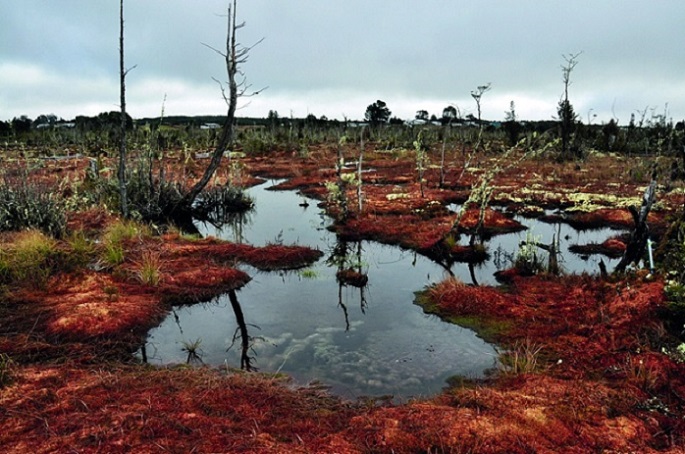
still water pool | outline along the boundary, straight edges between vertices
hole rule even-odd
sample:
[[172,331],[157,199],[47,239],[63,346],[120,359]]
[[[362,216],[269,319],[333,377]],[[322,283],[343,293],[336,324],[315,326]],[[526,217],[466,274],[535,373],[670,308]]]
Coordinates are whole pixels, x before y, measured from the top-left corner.
[[[311,200],[304,208],[305,199],[293,192],[268,191],[269,182],[249,190],[256,203],[256,209],[240,220],[219,229],[204,225],[197,225],[203,234],[256,245],[278,242],[303,245],[322,250],[325,256],[307,270],[296,272],[260,272],[248,266],[240,266],[254,279],[237,293],[251,341],[252,365],[265,372],[284,372],[301,384],[318,382],[331,388],[333,393],[349,398],[367,395],[392,395],[398,400],[434,394],[444,387],[448,378],[455,375],[477,378],[497,365],[497,351],[469,330],[444,322],[413,304],[414,292],[447,277],[444,268],[413,252],[372,242],[343,243],[325,228],[330,221]],[[188,360],[187,346],[196,343],[198,356],[204,364],[240,367],[240,339],[236,340],[237,321],[227,295],[208,303],[176,308],[160,326],[150,331],[144,348],[148,362],[155,364],[183,363]],[[368,274],[368,285],[363,289],[341,286],[336,280],[336,272],[343,262],[361,269]],[[582,234],[562,225],[562,241],[571,243],[600,242],[615,233],[609,230]],[[525,233],[496,237],[488,243],[488,249],[514,255]],[[480,284],[494,282],[493,274],[497,269],[496,260],[491,260],[474,270]],[[598,270],[594,262],[568,258],[560,263],[568,271]],[[550,242],[558,227],[541,224],[531,227],[542,243]],[[465,282],[472,282],[467,265],[456,264],[451,271]]]

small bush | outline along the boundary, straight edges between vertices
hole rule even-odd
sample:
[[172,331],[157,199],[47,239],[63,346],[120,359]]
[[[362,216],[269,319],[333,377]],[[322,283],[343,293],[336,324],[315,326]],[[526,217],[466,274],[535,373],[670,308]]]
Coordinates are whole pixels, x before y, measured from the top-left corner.
[[148,236],[150,235],[149,229],[145,225],[132,221],[121,220],[108,225],[102,238],[102,254],[101,258],[107,266],[114,267],[124,262],[125,256],[124,241],[130,240],[136,238]]
[[533,275],[545,270],[545,266],[543,260],[539,256],[537,252],[539,238],[534,237],[529,231],[526,238],[526,241],[521,243],[518,251],[514,260],[514,267],[520,272],[525,275]]
[[66,258],[66,266],[71,270],[85,267],[96,257],[96,249],[94,243],[83,234],[84,233],[80,231],[71,233],[67,241],[69,248],[69,252]]
[[120,220],[111,224],[106,228],[103,239],[103,243],[121,243],[126,240],[129,240],[140,237],[145,237],[150,235],[149,228],[143,224],[128,220]]
[[47,283],[48,278],[59,268],[61,260],[56,241],[37,230],[32,230],[20,234],[15,242],[4,250],[0,251],[0,280],[6,284],[27,285],[36,288],[43,288]]
[[241,189],[234,186],[215,186],[203,192],[193,208],[193,214],[198,220],[208,222],[214,225],[222,225],[230,221],[237,213],[241,213],[252,209],[254,205],[254,201]]
[[102,258],[105,263],[108,267],[114,267],[124,262],[125,258],[125,253],[123,247],[120,243],[111,243],[104,245],[104,253]]
[[0,231],[20,231],[26,229],[37,229],[57,238],[62,237],[66,231],[66,215],[63,201],[53,191],[31,182],[27,172],[15,178],[9,178],[4,175],[0,181]]

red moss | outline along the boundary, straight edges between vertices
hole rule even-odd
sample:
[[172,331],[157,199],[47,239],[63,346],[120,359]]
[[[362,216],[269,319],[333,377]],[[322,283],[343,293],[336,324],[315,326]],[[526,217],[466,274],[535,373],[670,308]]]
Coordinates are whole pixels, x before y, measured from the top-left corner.
[[494,288],[481,286],[471,286],[467,285],[455,278],[450,278],[430,288],[428,293],[431,303],[436,304],[439,313],[459,316],[468,315],[493,315],[497,313],[497,307],[504,304],[505,296],[500,292]]
[[569,246],[569,251],[582,255],[601,254],[611,258],[618,258],[622,256],[626,249],[626,243],[620,239],[616,238],[609,238],[600,244],[594,243],[583,245],[573,245]]
[[179,244],[169,252],[177,257],[189,257],[189,256],[210,258],[225,263],[244,262],[264,271],[273,270],[296,269],[308,266],[320,259],[324,255],[321,251],[304,246],[275,244],[258,247],[246,244],[232,243],[219,240],[211,237],[203,240],[193,241],[183,240],[176,236],[167,236],[166,238]]
[[112,214],[101,208],[92,208],[84,211],[74,212],[69,212],[67,223],[68,231],[81,231],[93,233],[100,232],[111,222],[116,218]]
[[[635,226],[633,217],[629,211],[625,209],[601,209],[590,212],[585,212],[575,213],[568,217],[566,222],[574,228],[578,230],[584,230],[611,227],[627,229],[631,229]],[[651,212],[648,218],[648,222],[659,226],[663,225],[664,220],[663,215]]]
[[[525,230],[525,226],[503,213],[499,211],[487,208],[485,214],[481,233],[486,236],[491,236],[499,234],[510,233]],[[469,209],[463,214],[458,228],[460,232],[472,234],[477,226],[480,214],[480,210],[476,209]]]
[[[497,336],[504,350],[527,344],[541,347],[535,374],[496,377],[480,384],[454,388],[433,399],[382,408],[343,403],[315,390],[294,390],[259,376],[229,375],[207,370],[170,370],[103,364],[102,357],[111,358],[112,338],[129,348],[137,344],[129,334],[154,322],[171,298],[198,300],[247,282],[248,277],[231,267],[237,261],[269,269],[292,266],[318,259],[320,252],[307,252],[278,245],[264,248],[205,240],[193,242],[171,237],[130,244],[126,263],[114,274],[85,272],[81,283],[76,277],[65,278],[45,293],[10,292],[0,308],[0,350],[27,362],[54,359],[96,363],[96,367],[30,365],[18,367],[14,383],[0,390],[0,444],[8,452],[148,452],[162,449],[184,452],[578,452],[683,452],[685,428],[682,423],[685,367],[660,352],[651,340],[660,338],[658,311],[664,306],[663,282],[603,282],[586,278],[509,277],[508,290],[467,286],[454,281],[441,282],[430,293],[441,314],[479,317],[504,327]],[[444,211],[447,201],[464,201],[478,173],[469,170],[461,175],[465,156],[449,153],[445,177],[448,190],[437,189],[438,171],[426,171],[425,197],[421,197],[411,156],[376,153],[368,143],[364,162],[376,169],[364,174],[365,209],[337,228],[342,237],[371,239],[424,251],[434,247],[450,229],[455,216]],[[581,191],[633,196],[641,190],[638,184],[624,183],[625,159],[590,156],[580,169],[574,164],[531,159],[497,175],[492,184],[493,199],[505,205],[523,200],[525,205],[565,207],[571,203],[565,194]],[[287,183],[325,201],[324,180],[334,180],[336,146],[311,146],[308,157],[277,150],[267,155],[244,158],[246,180],[257,175],[296,179]],[[156,287],[142,285],[136,277],[136,263],[145,249],[160,251],[162,282]],[[67,175],[82,176],[86,162],[50,163],[34,175],[41,184],[54,184]],[[632,227],[632,219],[626,211],[609,209],[575,219],[584,225]],[[167,175],[179,175],[190,183],[201,176],[202,162],[167,161]],[[70,218],[70,227],[97,230],[108,221],[95,212]],[[489,211],[485,226],[495,232],[510,219]],[[484,170],[495,157],[476,155],[471,165]],[[682,207],[682,195],[667,194],[662,201],[670,206]],[[659,230],[663,212],[650,215],[652,232]],[[343,151],[348,160],[358,154],[357,144],[348,144]],[[224,182],[230,173],[225,161],[217,175]],[[98,285],[117,287],[117,293],[97,292]],[[470,253],[457,244],[450,254]],[[465,217],[473,229],[476,210]],[[72,339],[91,338],[91,347]]]

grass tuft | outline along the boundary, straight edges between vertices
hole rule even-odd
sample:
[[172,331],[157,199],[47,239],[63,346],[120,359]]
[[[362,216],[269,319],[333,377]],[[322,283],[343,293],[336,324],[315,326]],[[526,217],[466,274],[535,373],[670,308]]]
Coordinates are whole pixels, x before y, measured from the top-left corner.
[[513,348],[500,354],[499,357],[501,365],[501,371],[507,375],[514,375],[534,373],[538,368],[538,362],[540,353],[542,349],[542,345],[536,344],[527,339],[525,341],[516,343]]
[[136,275],[141,283],[152,286],[157,286],[161,281],[161,266],[160,253],[153,251],[144,251],[141,260],[136,263]]

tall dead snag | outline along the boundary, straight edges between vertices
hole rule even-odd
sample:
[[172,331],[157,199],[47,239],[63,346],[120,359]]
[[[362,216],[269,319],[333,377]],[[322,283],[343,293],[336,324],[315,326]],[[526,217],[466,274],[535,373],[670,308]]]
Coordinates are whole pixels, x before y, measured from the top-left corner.
[[360,144],[360,150],[358,159],[357,178],[357,190],[358,210],[358,214],[361,215],[363,207],[363,196],[362,187],[363,183],[362,176],[362,165],[364,153],[365,146],[364,137],[365,131],[365,127],[362,127],[361,131]]
[[578,58],[582,52],[574,54],[564,55],[563,57],[566,62],[562,67],[562,78],[564,85],[564,95],[558,106],[558,112],[561,130],[562,148],[561,155],[562,159],[568,159],[574,157],[571,152],[570,142],[572,133],[574,130],[577,116],[569,100],[569,87],[571,84],[571,74],[578,63]]
[[623,272],[630,263],[636,264],[641,260],[644,255],[649,237],[649,228],[647,222],[648,215],[655,200],[656,182],[654,175],[651,183],[646,189],[643,196],[642,205],[639,211],[632,205],[629,210],[633,217],[635,225],[635,229],[631,234],[626,250],[622,258],[615,268],[614,272]]
[[120,46],[119,50],[120,60],[120,84],[121,134],[119,150],[119,161],[117,174],[119,183],[120,201],[121,214],[126,218],[129,216],[127,191],[126,184],[126,161],[127,147],[126,142],[127,138],[126,129],[127,124],[126,117],[125,84],[125,78],[128,72],[124,66],[124,29],[123,0],[120,0],[120,35],[119,40]]
[[234,138],[235,114],[237,107],[238,98],[244,94],[247,87],[244,81],[239,83],[235,78],[239,71],[239,66],[247,61],[249,51],[255,46],[243,47],[236,42],[236,32],[246,24],[242,21],[239,25],[236,21],[236,12],[237,0],[233,0],[231,5],[229,1],[227,19],[227,28],[226,51],[222,52],[209,46],[205,45],[219,54],[225,59],[228,81],[229,92],[227,97],[224,87],[220,83],[222,94],[228,106],[227,115],[220,138],[211,158],[210,162],[201,178],[183,197],[179,204],[179,209],[188,211],[193,203],[209,182],[220,165],[224,154],[232,143]]

